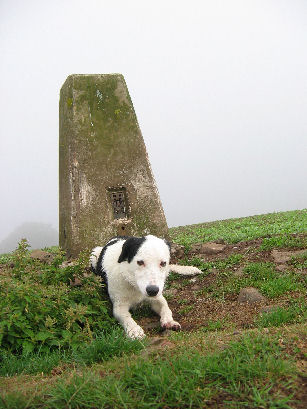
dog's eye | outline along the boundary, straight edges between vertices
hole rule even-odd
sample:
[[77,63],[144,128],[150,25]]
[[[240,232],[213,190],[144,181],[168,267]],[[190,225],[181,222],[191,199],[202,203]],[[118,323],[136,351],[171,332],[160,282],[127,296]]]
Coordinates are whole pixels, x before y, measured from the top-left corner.
[[139,260],[138,259],[137,264],[141,266],[145,264],[143,260]]
[[166,262],[164,261],[163,260],[160,264],[161,267],[165,267],[166,266]]

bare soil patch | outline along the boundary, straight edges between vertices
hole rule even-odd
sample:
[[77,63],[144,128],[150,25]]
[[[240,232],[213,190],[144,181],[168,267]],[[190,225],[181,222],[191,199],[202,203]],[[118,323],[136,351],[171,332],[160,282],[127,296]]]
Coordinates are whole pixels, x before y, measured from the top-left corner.
[[[256,318],[262,312],[269,312],[280,305],[286,307],[291,299],[295,299],[303,295],[297,292],[292,292],[273,300],[269,299],[251,304],[247,303],[238,303],[238,293],[231,293],[217,299],[211,296],[206,292],[206,288],[217,286],[219,281],[224,279],[220,272],[213,268],[207,275],[188,277],[179,276],[170,284],[170,288],[164,291],[175,320],[181,323],[182,331],[192,331],[202,328],[210,330],[212,322],[220,322],[220,328],[230,328],[234,331],[253,327]],[[282,248],[259,251],[263,239],[256,239],[250,241],[233,244],[222,243],[223,251],[212,254],[202,251],[203,245],[193,245],[188,255],[179,250],[173,255],[172,263],[180,262],[180,259],[197,257],[207,262],[221,261],[235,254],[243,255],[242,262],[227,270],[236,277],[240,277],[245,266],[250,263],[261,262],[271,262],[281,274],[285,271],[295,271],[295,267],[291,263],[291,258],[306,251],[307,249],[296,249]],[[138,321],[148,334],[157,334],[159,330],[159,321],[157,316],[147,312],[145,316],[138,318]],[[299,233],[296,237],[303,237]],[[277,250],[279,258],[276,259]],[[177,259],[173,258],[177,253]],[[301,274],[306,273],[302,269]],[[284,261],[280,263],[281,257]]]

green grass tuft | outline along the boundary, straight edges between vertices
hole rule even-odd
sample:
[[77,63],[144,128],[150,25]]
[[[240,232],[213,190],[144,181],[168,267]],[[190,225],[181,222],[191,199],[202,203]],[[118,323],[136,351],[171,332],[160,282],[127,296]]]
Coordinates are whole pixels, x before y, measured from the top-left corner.
[[307,306],[304,300],[299,301],[295,300],[295,303],[287,308],[280,307],[276,307],[273,311],[265,313],[260,314],[255,321],[255,325],[260,328],[267,327],[278,327],[285,324],[292,324],[302,322],[307,318]]

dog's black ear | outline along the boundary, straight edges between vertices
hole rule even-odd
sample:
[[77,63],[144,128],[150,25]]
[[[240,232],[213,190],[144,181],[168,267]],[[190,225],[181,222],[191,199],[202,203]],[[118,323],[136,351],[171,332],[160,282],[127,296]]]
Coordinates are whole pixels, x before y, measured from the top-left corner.
[[129,264],[135,256],[139,249],[146,239],[145,240],[145,237],[138,238],[140,237],[131,237],[127,239],[123,245],[121,254],[120,255],[118,260],[118,264],[124,261],[128,261]]

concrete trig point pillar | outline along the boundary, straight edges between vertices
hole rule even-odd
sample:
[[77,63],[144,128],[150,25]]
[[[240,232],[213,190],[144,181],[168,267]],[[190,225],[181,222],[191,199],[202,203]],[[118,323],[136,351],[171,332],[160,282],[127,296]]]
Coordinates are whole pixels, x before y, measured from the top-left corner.
[[167,224],[149,162],[145,146],[124,78],[118,73],[108,75],[70,75],[61,88],[60,101],[60,128],[59,159],[60,193],[60,246],[71,256],[77,256],[82,250],[89,249],[97,245],[104,245],[111,237],[121,235],[138,235],[153,234],[164,238],[167,234]]

